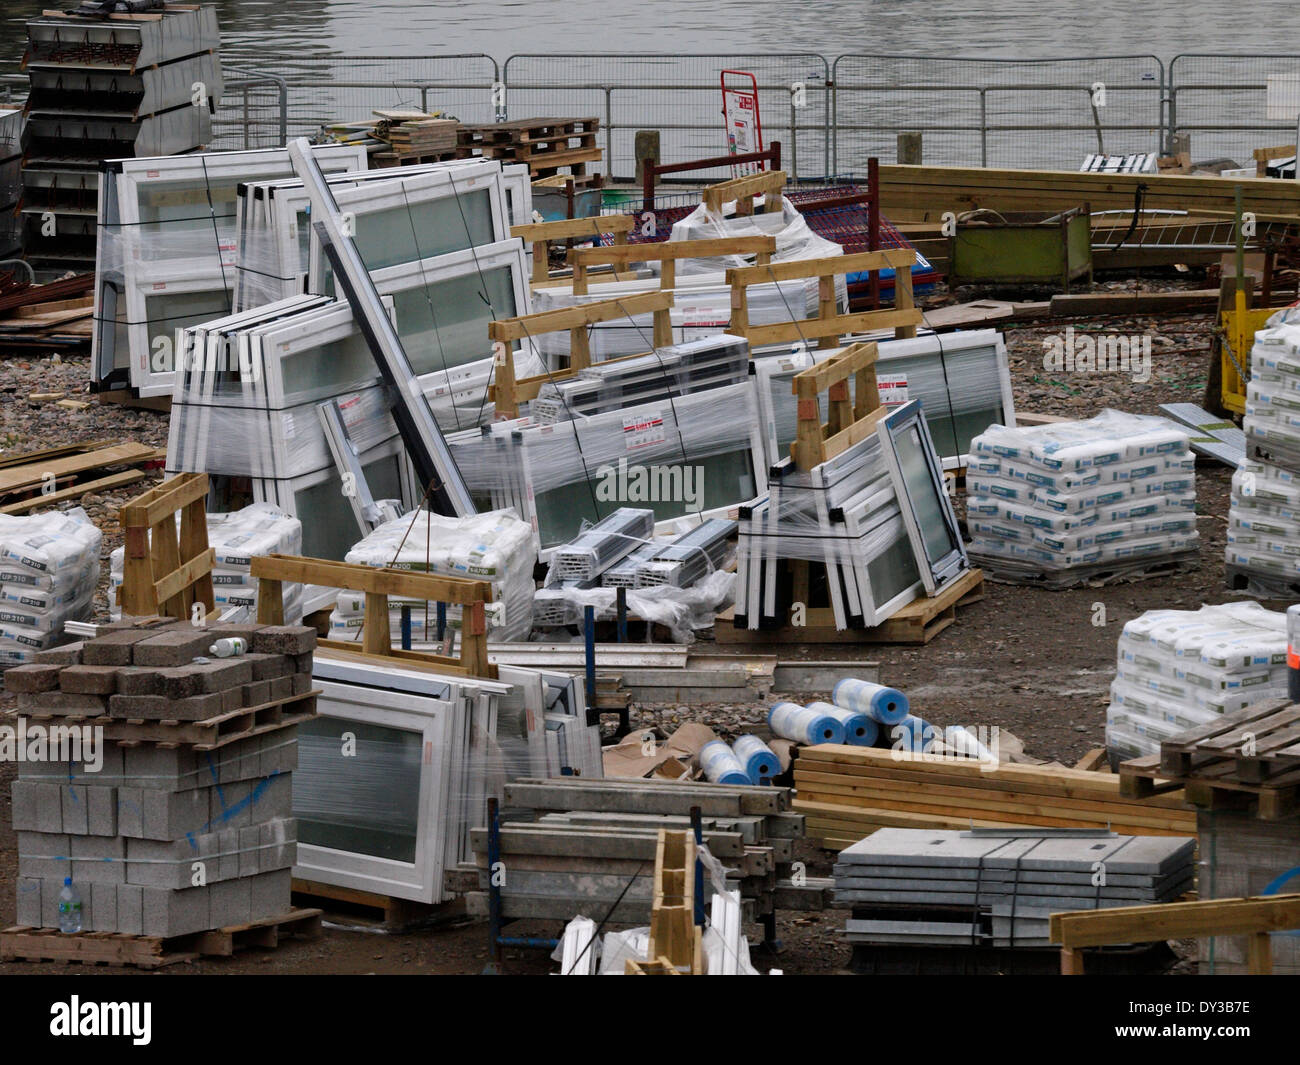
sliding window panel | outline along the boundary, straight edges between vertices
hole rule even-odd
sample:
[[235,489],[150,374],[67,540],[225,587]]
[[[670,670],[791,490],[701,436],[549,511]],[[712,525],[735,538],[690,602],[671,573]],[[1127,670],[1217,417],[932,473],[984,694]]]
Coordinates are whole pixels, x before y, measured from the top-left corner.
[[[369,273],[509,239],[509,224],[499,162],[483,162],[475,166],[456,167],[406,177],[395,174],[392,181],[369,182],[350,188],[340,188],[334,193],[340,215],[348,221],[357,250]],[[331,292],[330,269],[317,236],[313,233],[309,285],[310,291]]]
[[[110,222],[101,210],[100,242],[106,248],[102,263],[107,278],[119,277],[127,299],[128,352],[114,344],[114,366],[129,366],[130,384],[145,396],[168,394],[172,383],[172,370],[155,370],[156,352],[147,346],[160,335],[174,337],[180,315],[164,318],[139,317],[145,297],[183,279],[195,286],[192,290],[227,294],[223,314],[232,311],[237,259],[237,192],[240,182],[293,174],[286,150],[207,153],[151,159],[112,160],[102,164],[101,180],[111,171],[117,204],[116,219]],[[321,146],[313,151],[322,168],[331,171],[365,168],[363,150],[344,146]]]
[[[712,517],[726,516],[767,488],[765,452],[752,383],[746,383],[554,425],[522,429],[519,434],[526,483],[530,486],[531,514],[544,553],[574,537],[585,519],[593,524],[623,506],[642,506],[654,509],[658,532],[678,531]],[[496,488],[503,474],[475,466],[472,474],[462,469],[472,485],[475,475]]]
[[299,766],[295,772],[294,815],[298,822],[297,875],[309,880],[428,903],[441,901],[450,805],[449,785],[455,715],[458,704],[405,693],[319,680],[318,718],[299,727]]
[[894,483],[903,517],[927,594],[933,596],[942,586],[968,568],[968,560],[951,502],[947,494],[943,473],[919,402],[913,400],[882,419],[877,430]]

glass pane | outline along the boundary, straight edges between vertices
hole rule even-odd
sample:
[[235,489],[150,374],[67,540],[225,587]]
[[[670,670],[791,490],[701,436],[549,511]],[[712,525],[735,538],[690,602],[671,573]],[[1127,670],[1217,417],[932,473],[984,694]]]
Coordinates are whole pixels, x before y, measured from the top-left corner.
[[417,376],[451,368],[489,357],[492,352],[487,327],[494,318],[511,318],[517,313],[510,267],[498,267],[420,286],[394,295],[397,330]]
[[[181,293],[162,293],[145,297],[145,315],[148,333],[151,362],[158,351],[175,351],[177,329],[196,325],[231,313],[233,295],[226,288],[205,291]],[[165,365],[157,364],[156,369],[170,371],[174,369],[174,361],[168,358]],[[167,346],[154,346],[159,337],[167,338]]]
[[[592,481],[581,480],[536,493],[535,503],[542,546],[547,547],[566,542],[576,534],[583,519],[595,522],[624,506],[645,507],[653,510],[658,522],[701,511],[714,509],[751,499],[757,494],[751,454],[747,445],[744,450],[719,454],[700,460],[692,458],[684,465],[697,466],[695,491],[700,500],[693,505],[680,498],[657,501],[628,499],[623,501],[597,499],[599,476],[595,469],[590,470]],[[669,454],[663,457],[663,463],[676,466],[681,461],[679,452],[677,462]],[[575,474],[582,471],[581,463],[575,463]]]
[[353,384],[378,377],[378,370],[365,339],[357,333],[349,337],[310,349],[281,360],[280,365],[286,404],[292,404],[294,394],[323,389],[336,391]]
[[[303,556],[340,561],[363,536],[348,498],[344,495],[342,481],[336,470],[331,470],[327,481],[294,492],[295,515],[303,524]],[[362,467],[374,499],[402,498],[399,459],[395,456],[387,456]]]
[[867,572],[874,604],[879,608],[920,580],[914,556],[905,529],[900,529],[900,535],[885,551],[867,564]]
[[[298,838],[301,843],[410,863],[415,862],[418,832],[422,737],[420,732],[322,716],[299,725],[299,765],[294,774],[293,813],[298,820]],[[355,736],[355,755],[344,756],[344,731]]]
[[922,532],[927,558],[933,563],[947,554],[955,547],[945,517],[942,505],[926,456],[919,429],[913,423],[893,437],[903,477],[917,522]]
[[493,231],[490,192],[484,189],[456,197],[448,196],[383,211],[358,214],[356,218],[356,246],[369,271],[492,243],[497,238]]

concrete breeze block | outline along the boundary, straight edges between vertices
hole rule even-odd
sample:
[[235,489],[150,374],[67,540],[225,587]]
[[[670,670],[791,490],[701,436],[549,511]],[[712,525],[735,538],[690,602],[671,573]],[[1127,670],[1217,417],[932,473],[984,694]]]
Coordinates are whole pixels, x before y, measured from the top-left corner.
[[103,696],[65,693],[56,690],[33,693],[19,693],[17,701],[19,710],[40,715],[44,714],[95,717],[104,715],[107,711],[107,697]]
[[123,667],[118,672],[116,694],[125,695],[161,695],[161,670],[141,667]]
[[[214,788],[199,788],[177,792],[166,792],[153,789],[140,789],[141,820],[134,838],[169,841],[177,840],[189,834],[200,834],[210,831],[210,809]],[[125,826],[134,830],[137,826],[132,825]]]
[[159,671],[160,694],[174,698],[181,698],[208,693],[221,692],[247,684],[252,681],[252,664],[238,659],[228,660],[218,660],[167,669]]
[[312,652],[316,645],[317,634],[314,628],[302,625],[286,625],[284,626],[269,626],[262,629],[253,636],[252,651],[259,654],[290,655],[294,656]]
[[75,883],[83,885],[90,883],[124,883],[126,878],[126,840],[121,837],[101,837],[81,835],[69,837],[72,862],[72,876]]
[[210,919],[214,928],[221,928],[248,923],[251,918],[252,892],[250,878],[225,880],[209,887],[210,911]]
[[16,693],[33,693],[53,690],[59,688],[59,677],[64,667],[56,664],[33,664],[14,666],[3,673],[4,691]]
[[279,701],[291,698],[294,694],[294,680],[296,675],[287,675],[273,679],[270,683],[271,693],[271,701]]
[[139,666],[176,667],[191,663],[195,657],[207,655],[213,639],[207,630],[190,627],[186,629],[173,629],[139,642],[132,647],[132,662]]
[[33,664],[77,665],[82,664],[84,643],[80,641],[75,642],[37,652],[33,656]]
[[37,878],[62,878],[73,873],[70,863],[70,837],[62,834],[38,833],[21,831],[16,833],[19,858],[18,867],[19,876]]
[[107,695],[112,694],[117,690],[118,667],[86,665],[73,665],[62,668],[59,677],[59,686],[62,691],[74,694]]
[[209,886],[179,890],[151,887],[142,889],[142,935],[169,937],[212,929]]
[[135,885],[123,884],[116,885],[117,903],[117,924],[116,931],[121,934],[136,935],[143,934],[143,889]]
[[63,824],[62,831],[70,835],[88,835],[88,811],[87,788],[82,785],[64,785],[60,787]]
[[157,720],[197,721],[218,716],[223,712],[223,693],[212,693],[181,699],[173,699],[160,695],[114,695],[109,698],[109,710],[114,718]]
[[56,834],[63,832],[61,786],[53,781],[18,779],[11,785],[12,815],[12,826],[15,832],[26,832]]
[[99,636],[83,644],[81,658],[82,664],[109,666],[126,666],[132,663],[132,646],[157,635],[153,630],[124,629]]
[[118,836],[117,812],[118,808],[118,788],[111,786],[91,786],[86,788],[88,830],[88,834],[100,836]]
[[[119,885],[103,883],[92,883],[90,889],[92,923],[83,926],[92,931],[101,932],[117,932],[118,895]],[[85,892],[79,888],[82,892],[84,901]]]
[[293,659],[286,655],[276,654],[251,654],[243,657],[253,666],[253,681],[272,680],[278,677],[290,675],[295,671]]
[[274,872],[261,874],[244,882],[249,884],[251,895],[249,920],[280,917],[288,914],[291,907],[291,891],[292,869],[284,869]]
[[243,686],[241,690],[242,705],[248,707],[261,705],[270,701],[270,681],[255,681]]
[[36,928],[43,926],[42,907],[42,893],[43,881],[37,878],[19,877],[16,882],[16,921],[18,925]]

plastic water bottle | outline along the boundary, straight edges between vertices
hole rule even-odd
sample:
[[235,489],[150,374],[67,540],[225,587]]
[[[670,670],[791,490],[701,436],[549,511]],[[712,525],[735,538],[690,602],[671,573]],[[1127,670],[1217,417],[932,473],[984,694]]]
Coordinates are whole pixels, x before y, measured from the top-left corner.
[[247,652],[247,641],[239,637],[232,637],[218,640],[210,646],[209,653],[218,658],[222,658],[242,655]]
[[64,885],[58,897],[59,929],[61,933],[78,933],[82,931],[82,900],[80,895],[73,885],[71,877],[65,877]]

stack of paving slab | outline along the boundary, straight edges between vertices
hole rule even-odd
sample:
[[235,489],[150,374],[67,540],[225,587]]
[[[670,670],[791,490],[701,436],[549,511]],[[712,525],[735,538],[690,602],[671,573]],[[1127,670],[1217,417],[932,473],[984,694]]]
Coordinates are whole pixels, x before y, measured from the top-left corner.
[[[18,696],[19,726],[28,738],[39,728],[52,738],[56,726],[100,733],[92,745],[82,744],[80,761],[21,761],[12,792],[12,818],[18,846],[17,918],[20,926],[57,928],[57,898],[67,876],[83,898],[83,931],[173,937],[289,914],[290,882],[297,849],[291,785],[297,762],[297,724],[315,711],[310,687],[315,631],[301,626],[230,625],[201,628],[163,618],[141,623],[102,626],[98,637],[39,654],[35,662],[7,671],[4,687]],[[250,653],[220,659],[206,657],[213,641],[236,635],[249,641]],[[129,727],[133,739],[115,743]],[[182,738],[197,733],[207,736],[199,742]]]
[[841,852],[833,869],[836,905],[853,907],[844,936],[856,946],[1048,947],[1051,913],[1174,901],[1193,886],[1195,837],[1126,837],[1103,831],[1009,829],[1005,830],[941,831],[884,828]]

